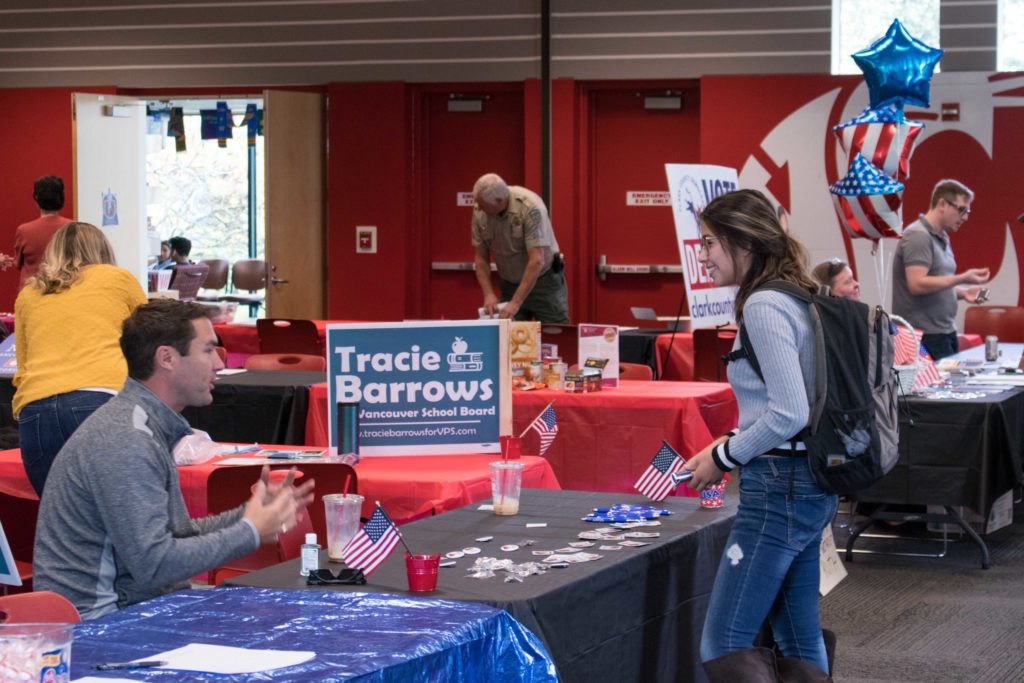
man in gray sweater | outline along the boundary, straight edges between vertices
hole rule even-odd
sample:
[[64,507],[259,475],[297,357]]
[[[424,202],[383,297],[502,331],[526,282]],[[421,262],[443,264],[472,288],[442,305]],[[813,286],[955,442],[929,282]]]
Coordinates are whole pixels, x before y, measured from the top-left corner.
[[224,367],[215,351],[216,338],[206,308],[192,303],[161,299],[140,307],[125,321],[120,342],[130,375],[122,392],[87,419],[68,441],[55,460],[41,502],[34,549],[34,588],[57,592],[72,601],[84,619],[92,619],[124,607],[187,586],[187,579],[251,552],[297,522],[295,517],[312,499],[312,482],[293,488],[290,476],[282,486],[267,486],[267,469],[249,501],[236,509],[201,519],[190,519],[181,491],[172,449],[192,429],[179,413],[187,406],[209,405],[217,370]]

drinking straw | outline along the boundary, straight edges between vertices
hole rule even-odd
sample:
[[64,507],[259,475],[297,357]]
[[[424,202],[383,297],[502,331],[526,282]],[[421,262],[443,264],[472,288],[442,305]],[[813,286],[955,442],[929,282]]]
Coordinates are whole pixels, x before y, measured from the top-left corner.
[[343,489],[343,496],[347,496],[347,494],[349,487],[351,479],[351,473],[350,473],[346,475],[346,478]]
[[500,494],[499,506],[503,506],[504,502],[504,492],[505,488],[504,481],[506,471],[504,468],[500,468],[497,475],[498,481],[498,486]]

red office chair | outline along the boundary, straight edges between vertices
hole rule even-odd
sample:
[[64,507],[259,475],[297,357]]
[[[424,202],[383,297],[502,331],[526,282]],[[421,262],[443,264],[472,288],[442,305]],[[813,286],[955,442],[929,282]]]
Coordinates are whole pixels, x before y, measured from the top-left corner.
[[6,624],[27,623],[80,623],[80,617],[74,605],[64,597],[56,593],[48,591],[38,591],[0,597],[0,623]]
[[627,362],[619,362],[619,374],[620,380],[628,380],[653,381],[653,371],[651,367],[647,365]]
[[[315,532],[322,542],[327,538],[325,509],[322,499],[324,495],[344,492],[347,479],[349,493],[356,493],[358,489],[357,476],[351,465],[340,463],[284,463],[272,466],[272,481],[276,476],[283,476],[293,466],[297,468],[296,479],[309,478],[315,479],[314,500],[306,510],[296,529],[292,529],[278,537],[277,545],[265,545],[252,553],[208,572],[208,580],[212,585],[231,576],[262,568],[296,557],[306,532]],[[257,465],[227,466],[215,468],[207,480],[207,512],[211,515],[232,509],[248,501],[252,494],[252,488],[260,477],[261,466]]]
[[693,335],[694,357],[694,380],[699,381],[723,382],[727,381],[726,366],[721,357],[731,352],[737,333],[737,328],[732,326],[717,328],[705,328],[694,330]]
[[244,365],[246,370],[282,370],[305,371],[317,371],[324,372],[326,368],[326,359],[320,355],[272,353],[266,354],[255,354],[247,358]]
[[256,321],[261,354],[277,353],[282,354],[302,354],[323,356],[324,352],[316,325],[310,320],[268,319],[261,319]]
[[971,306],[966,310],[965,319],[965,333],[976,334],[983,336],[994,335],[1004,342],[1024,342],[1024,307],[984,306]]

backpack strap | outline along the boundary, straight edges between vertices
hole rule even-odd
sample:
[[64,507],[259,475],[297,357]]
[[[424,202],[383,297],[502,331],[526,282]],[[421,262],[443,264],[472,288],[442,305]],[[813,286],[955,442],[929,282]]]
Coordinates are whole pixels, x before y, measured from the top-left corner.
[[[822,324],[812,295],[806,290],[795,284],[780,280],[772,280],[758,287],[757,292],[765,289],[782,292],[800,300],[807,304],[811,320],[815,351],[815,396],[809,399],[809,417],[808,426],[800,432],[801,437],[806,431],[812,434],[816,433],[825,407],[827,392],[827,366]],[[764,377],[754,350],[744,326],[741,322],[739,328],[740,348],[723,357],[725,364],[745,357],[760,380],[764,383]]]

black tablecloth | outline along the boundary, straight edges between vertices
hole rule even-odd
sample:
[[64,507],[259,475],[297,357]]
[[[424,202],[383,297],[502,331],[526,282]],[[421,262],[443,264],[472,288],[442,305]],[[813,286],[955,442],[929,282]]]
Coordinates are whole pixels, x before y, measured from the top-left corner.
[[[442,568],[437,591],[421,594],[408,593],[402,546],[371,576],[366,586],[312,587],[316,590],[371,591],[487,603],[504,609],[543,640],[556,664],[562,681],[706,681],[700,665],[699,640],[715,573],[735,512],[735,499],[719,510],[701,510],[697,498],[669,498],[663,505],[676,514],[663,518],[661,527],[643,527],[637,530],[662,532],[649,546],[612,551],[597,551],[600,541],[586,551],[604,555],[603,559],[528,577],[521,583],[505,583],[502,575],[487,579],[467,578],[466,569],[479,557],[490,556],[522,562],[543,559],[532,555],[534,549],[555,550],[577,539],[578,532],[600,526],[579,521],[590,509],[619,502],[650,503],[639,496],[588,492],[524,490],[519,515],[505,518],[478,509],[476,504],[401,527],[404,539],[415,552],[445,552],[471,546],[481,547],[482,554],[458,559],[456,568]],[[230,584],[262,587],[307,589],[295,560],[232,579]],[[537,543],[513,552],[501,552],[501,545],[518,543],[531,538]],[[531,522],[547,522],[546,528],[525,528]],[[476,542],[474,538],[493,535],[491,542]],[[328,564],[323,554],[321,566],[337,569],[340,565]]]
[[182,414],[194,428],[206,431],[214,441],[229,442],[302,445],[305,441],[305,431],[310,385],[325,382],[325,374],[320,372],[260,371],[247,371],[240,374],[218,378],[213,394],[213,403],[208,406],[187,408]]
[[859,500],[871,502],[965,506],[987,516],[995,499],[1024,481],[1022,466],[1024,454],[1024,389],[1014,389],[984,398],[963,400],[934,400],[918,397],[910,398],[900,410],[900,456],[896,467],[875,485],[857,494]]
[[657,337],[662,334],[670,334],[672,330],[665,328],[654,329],[644,328],[621,331],[619,338],[619,361],[648,365],[655,373],[657,377],[656,346]]

